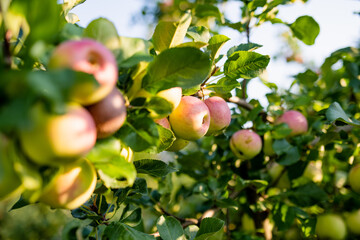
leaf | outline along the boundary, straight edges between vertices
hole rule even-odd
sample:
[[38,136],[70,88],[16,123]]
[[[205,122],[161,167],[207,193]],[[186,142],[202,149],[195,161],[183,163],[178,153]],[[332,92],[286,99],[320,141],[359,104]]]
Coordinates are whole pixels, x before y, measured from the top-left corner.
[[289,229],[293,224],[296,216],[296,212],[295,207],[289,206],[281,202],[278,202],[274,207],[272,211],[273,213],[273,219],[279,231],[283,231]]
[[140,207],[135,207],[129,204],[126,207],[123,211],[123,213],[121,217],[121,222],[134,227],[135,226],[137,226],[141,221],[142,217],[141,213],[142,211]]
[[258,53],[252,52],[241,51],[237,51],[230,56],[225,63],[224,68],[224,72],[226,76],[232,79],[244,78],[249,79],[254,78],[261,74],[261,72],[265,69],[268,64],[270,60],[269,56],[262,55]]
[[171,113],[173,109],[173,105],[164,98],[156,96],[154,96],[150,98],[147,98],[148,101],[146,102],[145,107],[149,110],[155,112],[157,116],[161,116],[156,118],[160,118],[163,116],[165,117],[167,116]]
[[159,153],[166,150],[167,149],[172,145],[176,138],[175,137],[174,133],[170,130],[161,126],[162,125],[158,125],[159,137],[159,143],[157,147],[157,152]]
[[10,211],[24,207],[28,205],[30,205],[30,203],[21,196],[20,197],[16,203],[11,207],[9,211]]
[[161,238],[164,240],[186,240],[183,229],[179,221],[174,218],[175,217],[169,216],[160,216],[156,224],[158,230]]
[[275,140],[272,146],[273,146],[273,149],[278,156],[279,154],[279,158],[277,160],[278,163],[282,165],[287,166],[291,165],[299,161],[301,156],[297,147],[290,144],[284,139],[280,139],[282,140]]
[[148,71],[142,82],[142,87],[148,91],[153,93],[174,87],[191,88],[203,82],[209,74],[211,67],[211,63],[209,57],[204,53],[198,49],[190,47],[184,47],[182,48],[172,48],[164,51],[155,57],[154,61],[149,64]]
[[355,119],[354,120],[348,117],[344,110],[343,110],[341,106],[338,102],[333,102],[326,111],[326,116],[327,118],[330,122],[341,121],[354,126],[360,126],[360,121],[359,121]]
[[250,11],[254,11],[255,9],[259,7],[263,7],[266,3],[266,0],[254,0],[248,3],[248,7]]
[[291,201],[295,204],[301,207],[307,207],[312,206],[328,199],[326,192],[314,183],[310,181],[310,183],[303,185],[292,190],[287,191],[285,194],[289,199]]
[[187,32],[187,35],[191,38],[196,42],[201,42],[208,43],[211,37],[209,29],[203,26],[192,26],[194,27],[190,27]]
[[137,38],[125,37],[121,36],[120,38],[119,36],[119,46],[115,52],[116,57],[119,67],[130,67],[134,66],[141,61],[144,61],[149,62],[153,59],[149,52],[150,46],[151,45],[149,41],[143,39]]
[[141,240],[155,240],[155,237],[151,235],[141,232],[120,222],[113,222],[105,228],[105,229],[103,237],[104,240]]
[[209,39],[209,44],[207,47],[207,48],[211,53],[210,55],[213,60],[217,58],[219,54],[219,52],[221,48],[226,42],[230,40],[231,39],[224,35],[215,35]]
[[164,162],[160,160],[148,159],[143,159],[134,162],[135,167],[137,171],[137,173],[143,173],[148,174],[155,177],[163,177],[170,173],[177,171],[177,170],[171,167]]
[[302,16],[298,18],[297,18],[294,23],[291,24],[290,27],[295,36],[306,44],[309,45],[313,45],[315,42],[315,40],[318,35],[320,31],[320,28],[318,24],[312,17],[308,16]]
[[225,21],[223,16],[218,8],[218,7],[215,6],[210,4],[197,4],[195,8],[195,16],[197,16],[199,18],[211,17],[215,17],[219,22],[224,23]]
[[62,5],[64,13],[66,14],[72,9],[78,5],[83,3],[87,0],[64,0]]
[[83,36],[85,37],[94,39],[99,42],[106,46],[106,47],[111,50],[115,50],[120,47],[120,43],[118,35],[116,28],[112,22],[105,18],[99,18],[90,22],[83,32]]
[[186,35],[188,27],[190,26],[191,20],[191,16],[190,12],[185,13],[178,22],[166,22],[160,21],[156,27],[153,34],[152,39],[153,44],[156,51],[161,52],[169,48],[172,48],[182,43]]
[[227,77],[223,77],[215,84],[210,84],[206,86],[206,88],[211,89],[218,93],[222,94],[226,94],[231,92],[234,88],[240,88],[241,86],[241,85],[237,80],[228,78]]
[[261,47],[262,47],[262,45],[254,43],[247,43],[245,44],[241,44],[237,46],[235,46],[231,48],[227,51],[227,57],[230,57],[234,52],[241,51],[250,51],[250,52],[255,50]]
[[221,231],[224,226],[224,221],[221,220],[217,218],[204,218],[201,222],[199,230],[196,235],[196,236],[194,240],[206,240],[218,232]]

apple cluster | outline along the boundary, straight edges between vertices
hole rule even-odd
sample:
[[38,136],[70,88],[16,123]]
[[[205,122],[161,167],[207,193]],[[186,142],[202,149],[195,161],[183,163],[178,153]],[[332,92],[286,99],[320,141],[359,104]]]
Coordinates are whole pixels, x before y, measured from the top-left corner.
[[20,131],[19,135],[20,143],[26,155],[31,161],[40,166],[54,166],[59,168],[58,172],[50,182],[43,187],[41,195],[38,200],[53,207],[73,209],[83,204],[91,195],[95,189],[97,177],[94,166],[83,157],[94,147],[97,139],[109,137],[117,131],[124,123],[126,119],[126,109],[124,97],[116,86],[118,75],[117,62],[111,51],[101,44],[92,39],[83,39],[64,42],[53,51],[49,63],[49,69],[68,69],[93,75],[97,82],[97,86],[84,82],[74,85],[67,104],[65,113],[60,115],[49,113],[42,103],[36,103],[30,111],[30,117],[33,123],[31,127]]

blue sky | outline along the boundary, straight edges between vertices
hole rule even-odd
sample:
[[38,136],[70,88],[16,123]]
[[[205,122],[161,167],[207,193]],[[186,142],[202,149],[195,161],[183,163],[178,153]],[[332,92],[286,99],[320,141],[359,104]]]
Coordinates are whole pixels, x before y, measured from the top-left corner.
[[[305,4],[300,2],[290,5],[280,7],[278,17],[286,22],[291,23],[298,17],[304,15],[312,16],[320,25],[320,33],[314,45],[310,46],[300,43],[300,45],[305,62],[310,63],[315,66],[319,66],[326,57],[336,50],[343,47],[359,45],[360,37],[360,16],[353,13],[360,10],[360,0],[310,0]],[[90,21],[99,17],[105,17],[114,23],[118,31],[119,35],[149,39],[152,33],[152,29],[149,30],[147,24],[142,21],[134,22],[132,17],[141,11],[144,0],[134,0],[130,1],[120,0],[87,0],[84,4],[77,6],[72,12],[78,15],[80,19],[79,25],[86,26]],[[267,54],[271,57],[277,54],[281,49],[282,43],[279,39],[279,35],[284,31],[289,30],[286,26],[279,24],[273,25],[267,23],[262,26],[251,31],[251,41],[264,46],[257,51],[263,54]],[[288,88],[293,80],[292,76],[304,70],[304,67],[295,63],[285,64],[284,60],[276,60],[272,59],[267,69],[266,75],[268,80],[277,84],[282,88]],[[259,99],[262,104],[266,105],[266,100],[264,96],[269,90],[262,85],[258,79],[255,79],[250,82],[248,89],[249,98]],[[240,14],[239,1],[231,1],[221,9],[225,11],[226,17],[234,21],[239,20]],[[246,42],[246,38],[235,31],[227,29],[221,32],[232,39],[223,47],[226,51],[229,47]]]

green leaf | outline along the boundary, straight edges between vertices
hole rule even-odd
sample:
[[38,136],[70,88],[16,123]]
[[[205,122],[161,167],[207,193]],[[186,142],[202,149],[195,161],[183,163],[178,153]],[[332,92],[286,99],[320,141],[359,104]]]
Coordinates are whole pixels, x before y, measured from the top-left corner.
[[127,122],[120,128],[116,135],[119,139],[127,145],[131,147],[134,151],[139,152],[146,150],[152,147],[157,147],[159,140],[159,135],[157,126],[155,122],[144,114],[129,114],[127,118]]
[[159,144],[157,147],[157,152],[159,153],[166,150],[167,149],[172,145],[176,138],[173,132],[170,130],[161,126],[162,125],[158,125],[159,137]]
[[143,159],[134,162],[135,167],[137,172],[139,173],[143,173],[148,174],[155,177],[163,177],[170,173],[177,171],[177,170],[171,167],[164,162],[160,160],[150,159]]
[[225,63],[224,68],[224,72],[226,76],[233,79],[244,78],[249,79],[254,78],[261,74],[261,73],[267,66],[270,60],[270,57],[253,52],[241,51],[237,51],[230,56]]
[[209,29],[203,26],[193,26],[195,27],[190,27],[187,32],[187,35],[191,38],[196,42],[201,42],[208,43],[211,37]]
[[315,82],[318,78],[318,74],[309,69],[308,68],[305,72],[301,73],[300,73],[295,76],[298,81],[302,84],[305,85],[310,88],[314,85]]
[[327,118],[330,122],[341,121],[354,126],[360,126],[360,121],[357,121],[359,120],[349,118],[338,102],[333,102],[326,111],[326,116]]
[[210,4],[197,4],[195,8],[195,16],[197,16],[199,18],[211,17],[215,17],[219,22],[224,23],[225,21],[223,16],[218,8],[218,7],[215,6]]
[[167,116],[171,113],[173,109],[173,105],[164,98],[156,96],[152,96],[154,97],[149,98],[145,105],[146,108],[152,112],[152,111],[156,113],[157,116],[162,116],[156,118],[160,118],[163,116]]
[[284,139],[280,139],[282,140],[275,140],[272,146],[273,146],[273,149],[278,156],[279,154],[279,158],[277,160],[278,163],[282,165],[288,166],[293,164],[299,161],[301,156],[297,147],[290,144]]
[[218,232],[221,231],[224,226],[224,221],[221,220],[217,218],[204,218],[201,222],[199,230],[196,235],[196,236],[194,240],[206,240]]
[[254,11],[255,9],[259,7],[263,7],[266,3],[266,0],[254,0],[248,3],[248,8],[250,11]]
[[133,227],[138,225],[141,221],[142,217],[141,213],[142,211],[140,207],[136,207],[130,204],[126,206],[126,207],[123,211],[123,213],[121,217],[121,222],[131,226]]
[[292,31],[295,36],[306,44],[309,45],[313,45],[315,42],[315,40],[318,35],[320,31],[320,28],[318,24],[312,17],[308,16],[302,16],[298,18],[297,18],[295,22],[290,25],[290,27]]
[[115,52],[116,57],[118,64],[119,67],[130,67],[134,66],[141,61],[145,61],[148,62],[152,61],[153,57],[151,56],[149,51],[150,47],[150,42],[146,40],[138,38],[134,38],[126,37],[121,36],[120,38],[119,36],[119,46]]
[[164,240],[186,240],[183,229],[179,221],[177,220],[173,217],[169,216],[163,217],[165,216],[160,216],[156,224],[158,230],[161,238]]
[[273,219],[279,231],[283,231],[288,229],[293,225],[296,215],[296,208],[294,207],[289,206],[281,202],[278,202],[274,207],[272,211],[273,213]]
[[92,38],[106,46],[108,49],[112,50],[116,50],[120,45],[120,43],[118,35],[116,28],[112,22],[105,18],[99,18],[90,22],[83,32],[83,36],[87,38]]
[[222,94],[226,94],[231,92],[234,88],[240,88],[241,86],[241,85],[238,81],[234,79],[230,79],[226,77],[222,77],[216,84],[210,84],[205,87],[212,90],[213,90],[218,93]]
[[24,207],[30,205],[30,203],[25,199],[21,196],[20,197],[15,203],[9,210],[10,211]]
[[301,186],[291,190],[287,191],[285,194],[289,199],[291,201],[295,204],[301,207],[307,207],[312,206],[328,199],[326,192],[314,183],[312,182],[309,183]]
[[105,229],[103,237],[104,240],[149,240],[155,240],[155,237],[151,235],[141,232],[120,222],[113,222],[105,228]]
[[241,51],[250,51],[250,52],[255,50],[261,47],[262,47],[262,45],[254,43],[247,43],[245,44],[241,44],[237,46],[235,46],[231,48],[227,51],[227,57],[230,57],[234,52]]
[[224,35],[215,35],[209,40],[209,44],[207,47],[211,54],[210,55],[213,60],[217,58],[219,54],[219,52],[221,48],[226,42],[230,40],[231,39]]
[[166,22],[160,21],[156,27],[153,34],[152,39],[153,44],[156,51],[161,52],[169,48],[172,48],[182,43],[183,43],[185,37],[192,18],[190,12],[188,12],[182,16],[179,22]]
[[174,87],[191,88],[203,82],[209,74],[211,67],[210,57],[198,49],[190,47],[184,47],[182,48],[172,48],[164,51],[155,57],[154,61],[150,63],[147,74],[142,81],[142,87],[148,91],[153,93]]
[[66,14],[72,9],[78,5],[83,3],[87,0],[64,0],[62,5],[64,13]]

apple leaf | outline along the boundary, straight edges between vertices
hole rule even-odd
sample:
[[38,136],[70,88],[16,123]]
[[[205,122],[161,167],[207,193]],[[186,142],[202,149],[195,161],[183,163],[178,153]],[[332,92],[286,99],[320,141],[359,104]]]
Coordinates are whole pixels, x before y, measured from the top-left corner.
[[231,39],[226,36],[222,35],[215,35],[209,39],[209,44],[207,47],[211,54],[210,55],[213,60],[217,58],[219,54],[219,52],[221,48],[226,42],[230,40]]
[[185,13],[178,22],[170,22],[160,21],[156,27],[153,34],[152,39],[153,44],[156,51],[161,52],[169,48],[172,48],[182,43],[183,43],[185,37],[192,18],[190,12]]
[[275,140],[272,146],[273,146],[273,149],[278,156],[279,154],[279,158],[277,160],[278,163],[282,165],[287,166],[291,165],[299,161],[301,156],[297,147],[290,144],[284,139],[280,139],[282,140]]
[[295,207],[289,206],[281,202],[278,202],[274,207],[272,211],[274,217],[273,218],[274,221],[277,227],[280,231],[283,231],[288,229],[292,226],[294,221],[296,217],[296,212]]
[[115,52],[116,57],[119,67],[131,67],[142,61],[148,62],[152,61],[153,57],[150,54],[149,50],[151,45],[149,41],[139,38],[133,38],[120,36],[119,39],[119,47]]
[[355,126],[360,126],[360,121],[357,121],[359,120],[349,118],[338,102],[333,102],[326,111],[326,116],[327,118],[330,122],[341,121],[348,124]]
[[230,79],[226,77],[222,77],[216,84],[210,84],[206,86],[207,88],[212,90],[220,94],[225,94],[229,93],[235,88],[241,88],[241,84],[236,80],[234,79]]
[[187,32],[187,35],[191,38],[196,42],[203,42],[208,43],[211,37],[209,29],[203,26],[193,26],[195,27],[190,27]]
[[301,207],[307,207],[312,206],[322,201],[324,201],[328,199],[326,192],[314,183],[310,182],[310,183],[306,184],[290,190],[285,193],[286,196],[288,196],[289,200],[293,202],[295,204]]
[[140,223],[142,215],[141,214],[142,211],[140,207],[136,207],[135,205],[129,204],[128,204],[123,211],[121,216],[120,218],[120,222],[124,223],[133,227],[137,226]]
[[241,78],[249,79],[254,78],[260,75],[262,71],[266,68],[270,60],[270,57],[253,52],[241,51],[236,51],[229,57],[225,63],[224,68],[224,72],[226,76],[232,79],[236,79]]
[[157,147],[157,152],[159,153],[166,150],[167,149],[172,145],[176,138],[175,137],[174,133],[170,130],[161,126],[162,125],[158,125],[159,135],[159,143]]
[[171,216],[160,216],[156,224],[158,230],[161,238],[164,240],[186,240],[183,229],[179,221],[173,217]]
[[220,11],[215,5],[207,4],[197,4],[195,8],[195,16],[199,18],[211,17],[215,17],[219,22],[223,23],[225,22],[224,17]]
[[148,174],[155,177],[163,177],[170,173],[177,171],[177,170],[171,167],[164,162],[160,160],[150,159],[144,159],[133,162],[138,173],[143,173]]
[[221,220],[217,218],[212,218],[208,217],[210,218],[204,218],[201,222],[199,230],[196,235],[195,239],[193,240],[206,240],[217,233],[218,232],[222,230],[224,226],[224,221]]
[[123,223],[119,222],[111,222],[105,229],[103,237],[104,239],[119,240],[125,240],[123,239],[130,240],[155,240],[155,237],[151,235],[141,232]]
[[320,31],[320,29],[319,25],[312,17],[308,16],[301,16],[295,20],[295,22],[290,25],[290,28],[295,36],[296,37],[303,42],[308,45],[313,45],[315,42],[315,40],[318,35]]
[[235,46],[231,48],[227,51],[227,57],[230,57],[234,52],[241,51],[250,51],[250,52],[255,50],[261,47],[262,47],[262,45],[254,43],[247,43],[245,44],[241,44],[237,46]]
[[147,74],[142,81],[142,87],[148,91],[153,93],[174,87],[191,88],[203,82],[209,74],[211,67],[209,56],[198,49],[190,47],[184,47],[182,48],[174,48],[168,49],[159,54],[149,65]]

